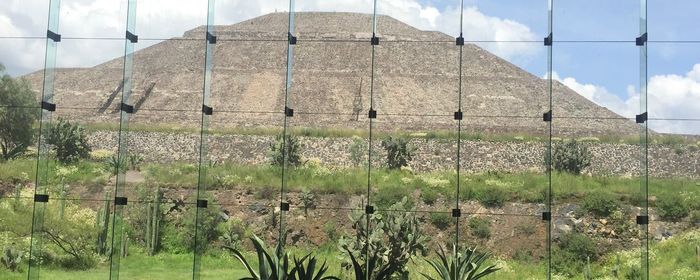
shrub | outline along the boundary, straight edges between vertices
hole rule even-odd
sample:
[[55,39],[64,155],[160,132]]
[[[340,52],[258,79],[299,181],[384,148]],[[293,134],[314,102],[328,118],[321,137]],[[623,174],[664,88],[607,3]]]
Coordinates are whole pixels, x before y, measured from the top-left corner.
[[308,209],[313,209],[316,207],[315,202],[315,198],[316,200],[314,193],[313,193],[308,190],[303,190],[301,194],[300,195],[300,199],[303,205],[304,209],[304,215],[308,217]]
[[71,124],[70,122],[60,118],[57,123],[50,127],[46,143],[52,146],[56,153],[56,159],[63,163],[70,163],[80,159],[89,158],[91,149],[87,142],[86,134],[84,128],[78,125]]
[[430,214],[430,219],[431,223],[439,229],[443,230],[449,227],[452,221],[452,218],[450,214],[446,213],[436,213],[434,212]]
[[487,220],[482,218],[476,217],[469,220],[469,224],[468,225],[472,234],[477,237],[480,238],[486,239],[490,238],[491,234],[490,227],[490,222]]
[[369,219],[369,229],[367,225],[367,217],[364,211],[353,211],[350,216],[352,227],[355,231],[347,237],[342,237],[339,242],[340,249],[347,254],[348,258],[344,259],[343,266],[346,269],[354,268],[356,279],[367,279],[367,274],[371,275],[370,279],[396,279],[394,277],[401,279],[409,279],[407,264],[417,255],[427,256],[427,245],[429,238],[422,231],[422,225],[414,213],[406,210],[412,210],[405,197],[399,202],[391,206],[387,212],[370,214]]
[[503,189],[499,188],[488,188],[477,196],[478,201],[483,205],[487,207],[502,207],[508,198],[508,194]]
[[414,151],[413,147],[409,146],[408,140],[405,138],[395,138],[389,137],[381,141],[381,144],[387,153],[387,159],[386,164],[389,169],[400,169],[401,167],[408,166],[408,164],[412,159]]
[[366,141],[362,138],[358,136],[353,136],[352,139],[349,150],[350,154],[350,158],[354,166],[357,167],[361,165],[366,162],[367,150],[368,150]]
[[690,213],[690,223],[698,225],[699,223],[700,225],[700,210],[695,210],[691,212]]
[[673,221],[678,221],[689,215],[690,208],[685,200],[679,195],[668,195],[664,197],[660,197],[656,204],[658,213],[660,217],[666,220]]
[[246,233],[246,224],[239,219],[230,218],[225,222],[217,224],[216,230],[218,234],[218,239],[222,247],[238,248],[241,240],[245,237]]
[[374,195],[371,199],[373,203],[377,205],[381,209],[386,209],[392,205],[400,201],[405,198],[407,202],[407,207],[412,208],[415,204],[415,202],[411,196],[410,189],[405,187],[397,186],[387,186],[379,189]]
[[431,187],[425,187],[421,189],[421,193],[420,195],[423,202],[428,205],[433,205],[437,199],[438,197],[438,191]]
[[293,166],[299,166],[302,164],[302,160],[301,156],[302,148],[297,137],[289,135],[285,136],[281,135],[276,137],[276,140],[274,144],[270,144],[270,150],[268,156],[270,161],[272,165],[277,166],[283,166],[286,160],[287,164]]
[[4,73],[5,67],[0,63],[0,136],[0,145],[1,159],[4,160],[12,159],[22,155],[26,151],[28,146],[32,143],[34,136],[33,124],[38,117],[37,110],[33,109],[36,104],[34,94],[27,83],[21,80],[16,80]]
[[12,246],[7,246],[3,249],[2,254],[0,257],[0,263],[2,263],[4,267],[13,272],[19,272],[19,266],[22,260],[23,252],[17,249]]
[[585,197],[583,202],[582,209],[587,212],[599,217],[604,217],[609,216],[615,211],[620,209],[620,203],[613,195],[608,193],[595,192],[590,194]]
[[552,251],[552,267],[556,273],[564,274],[570,277],[578,274],[582,271],[588,260],[593,261],[597,260],[599,255],[597,251],[595,242],[589,237],[584,234],[578,233],[569,233],[562,235],[559,239],[558,246]]
[[554,147],[552,155],[552,162],[554,170],[558,171],[562,171],[574,174],[580,174],[582,170],[590,166],[591,154],[585,145],[581,145],[575,139],[564,143],[558,144]]

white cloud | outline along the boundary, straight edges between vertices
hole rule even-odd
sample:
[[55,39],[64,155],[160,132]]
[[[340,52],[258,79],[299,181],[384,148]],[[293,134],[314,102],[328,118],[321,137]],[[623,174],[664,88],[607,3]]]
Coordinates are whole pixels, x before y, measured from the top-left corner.
[[[681,119],[700,119],[700,64],[695,64],[692,70],[684,75],[657,75],[649,78],[647,89],[647,110],[651,119],[675,119],[666,121],[656,120],[651,120],[649,124],[651,128],[659,132],[687,134],[700,134],[700,122]],[[555,71],[552,77],[586,98],[601,106],[606,107],[622,116],[632,117],[640,112],[640,95],[635,86],[628,85],[626,99],[622,99],[617,95],[598,85],[582,83],[571,77],[561,78]]]
[[[60,31],[64,37],[123,37],[127,11],[127,0],[67,0],[61,2]],[[180,36],[187,30],[206,23],[207,6],[205,0],[139,0],[137,6],[137,33],[142,38],[167,38]],[[441,31],[456,37],[459,32],[459,8],[448,7],[441,10],[429,4],[423,4],[415,0],[383,0],[378,3],[378,13],[388,15],[420,29]],[[43,36],[46,25],[48,5],[46,0],[7,0],[0,7],[0,36]],[[485,15],[475,7],[465,7],[464,37],[468,40],[493,41],[498,40],[516,41],[521,40],[533,40],[537,37],[527,26],[512,20]],[[65,39],[57,62],[59,67],[88,67],[115,57],[124,48],[121,41],[102,42],[89,40],[74,41],[70,47]],[[23,74],[40,69],[43,64],[43,39],[15,40],[9,43],[5,40],[0,40],[0,61],[6,64],[9,72],[14,75]],[[216,24],[230,24],[276,11],[284,11],[289,9],[287,0],[252,1],[248,0],[218,0],[215,11]],[[295,11],[334,11],[372,13],[372,0],[307,0],[298,2]],[[525,58],[537,53],[537,48],[531,44],[493,43],[479,43],[482,47],[508,60]],[[141,41],[139,48],[156,43],[155,41]]]

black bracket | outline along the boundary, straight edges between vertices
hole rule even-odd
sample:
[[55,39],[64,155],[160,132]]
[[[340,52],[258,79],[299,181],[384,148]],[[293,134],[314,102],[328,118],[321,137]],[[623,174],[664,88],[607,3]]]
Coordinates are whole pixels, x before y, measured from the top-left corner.
[[128,198],[126,197],[115,197],[114,203],[116,204],[114,205],[127,205],[128,203]]
[[287,202],[282,202],[280,205],[280,210],[283,211],[289,211],[290,207],[289,203]]
[[649,217],[646,215],[642,215],[644,216],[636,216],[636,223],[639,225],[648,225],[649,223]]
[[297,37],[295,36],[293,36],[289,31],[288,36],[288,41],[290,45],[296,45],[297,41]]
[[202,105],[202,112],[206,115],[212,115],[213,113],[213,108],[206,105]]
[[641,124],[647,121],[648,119],[648,113],[646,112],[643,113],[638,115],[636,115],[635,120],[636,118],[636,123]]
[[209,44],[216,44],[217,40],[217,37],[212,34],[208,30],[206,34],[206,39]]
[[544,45],[547,46],[552,46],[553,40],[553,33],[551,33],[546,37],[544,39]]
[[639,37],[636,38],[636,46],[644,46],[647,41],[648,37],[648,33],[644,33]]
[[452,217],[459,218],[457,217],[461,217],[461,209],[457,208],[453,209],[452,210]]
[[129,105],[125,103],[121,103],[120,109],[125,112],[129,114],[133,114],[134,112],[134,107],[133,105]]
[[365,210],[365,214],[374,214],[375,210],[373,206],[369,205],[366,205]]
[[465,41],[461,34],[460,36],[456,38],[456,45],[461,46],[463,46],[465,42]]
[[375,35],[374,33],[371,39],[371,45],[379,45],[379,38],[375,36]]
[[47,37],[55,42],[60,42],[61,40],[61,35],[54,32],[50,30],[47,30]]
[[138,41],[138,36],[134,34],[129,31],[126,31],[126,39],[127,39],[132,43],[137,43]]
[[49,195],[45,194],[35,194],[34,197],[34,201],[36,202],[40,202],[44,203],[48,202],[49,198]]
[[369,111],[369,115],[368,113],[370,119],[376,119],[377,115],[377,113],[374,109],[370,109]]
[[552,112],[551,110],[543,114],[543,121],[547,122],[551,122],[552,120]]
[[56,106],[55,104],[44,101],[42,101],[41,104],[41,108],[47,111],[48,111],[52,112],[56,110]]
[[285,108],[285,115],[288,117],[293,117],[294,113],[294,110],[292,108],[286,107]]
[[207,208],[208,206],[208,201],[206,200],[197,200],[197,208]]
[[463,118],[463,113],[462,111],[458,111],[454,113],[454,119],[457,120],[462,120]]
[[542,220],[545,221],[551,221],[551,212],[542,212]]

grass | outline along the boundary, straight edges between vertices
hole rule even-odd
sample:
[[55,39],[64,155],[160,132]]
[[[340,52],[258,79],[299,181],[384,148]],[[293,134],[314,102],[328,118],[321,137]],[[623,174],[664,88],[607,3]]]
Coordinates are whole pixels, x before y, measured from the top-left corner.
[[[695,230],[665,241],[652,243],[650,251],[650,279],[698,279],[700,275],[700,263],[695,254],[695,247],[690,245],[700,243],[700,231]],[[192,279],[193,254],[174,254],[162,253],[152,257],[147,256],[140,250],[133,250],[137,251],[120,262],[119,276],[124,279],[152,279],[157,280]],[[637,248],[605,255],[600,261],[591,263],[590,270],[595,279],[619,279],[613,277],[617,266],[619,278],[623,280],[633,265],[639,265],[641,251]],[[546,275],[546,260],[525,261],[492,259],[492,261],[502,269],[486,279],[519,280],[544,279]],[[245,276],[246,272],[237,260],[225,254],[217,255],[204,255],[200,269],[202,279],[237,279]],[[326,259],[330,268],[327,275],[340,275],[342,279],[350,279],[353,273],[340,269],[340,254],[332,244],[318,248],[308,248],[292,247],[288,249],[290,254],[299,256],[312,252],[321,260]],[[84,271],[69,271],[51,267],[41,267],[41,279],[108,279],[109,267],[106,262],[95,268]],[[419,257],[408,265],[414,279],[423,279],[417,274],[421,272],[432,274],[430,267]],[[26,279],[26,261],[23,266],[24,273],[12,273],[0,267],[0,280]],[[554,275],[553,279],[567,279],[584,280],[583,274],[570,277]],[[247,252],[248,259],[255,263],[256,259],[252,252]]]

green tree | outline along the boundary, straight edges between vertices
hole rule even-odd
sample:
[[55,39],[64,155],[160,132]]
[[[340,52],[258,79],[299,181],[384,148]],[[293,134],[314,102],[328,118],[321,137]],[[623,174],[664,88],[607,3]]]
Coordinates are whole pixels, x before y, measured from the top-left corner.
[[0,63],[0,149],[2,161],[15,158],[25,152],[27,148],[32,142],[34,134],[33,124],[37,117],[37,110],[31,107],[36,107],[36,101],[33,93],[25,81],[15,79],[4,73],[5,67]]

